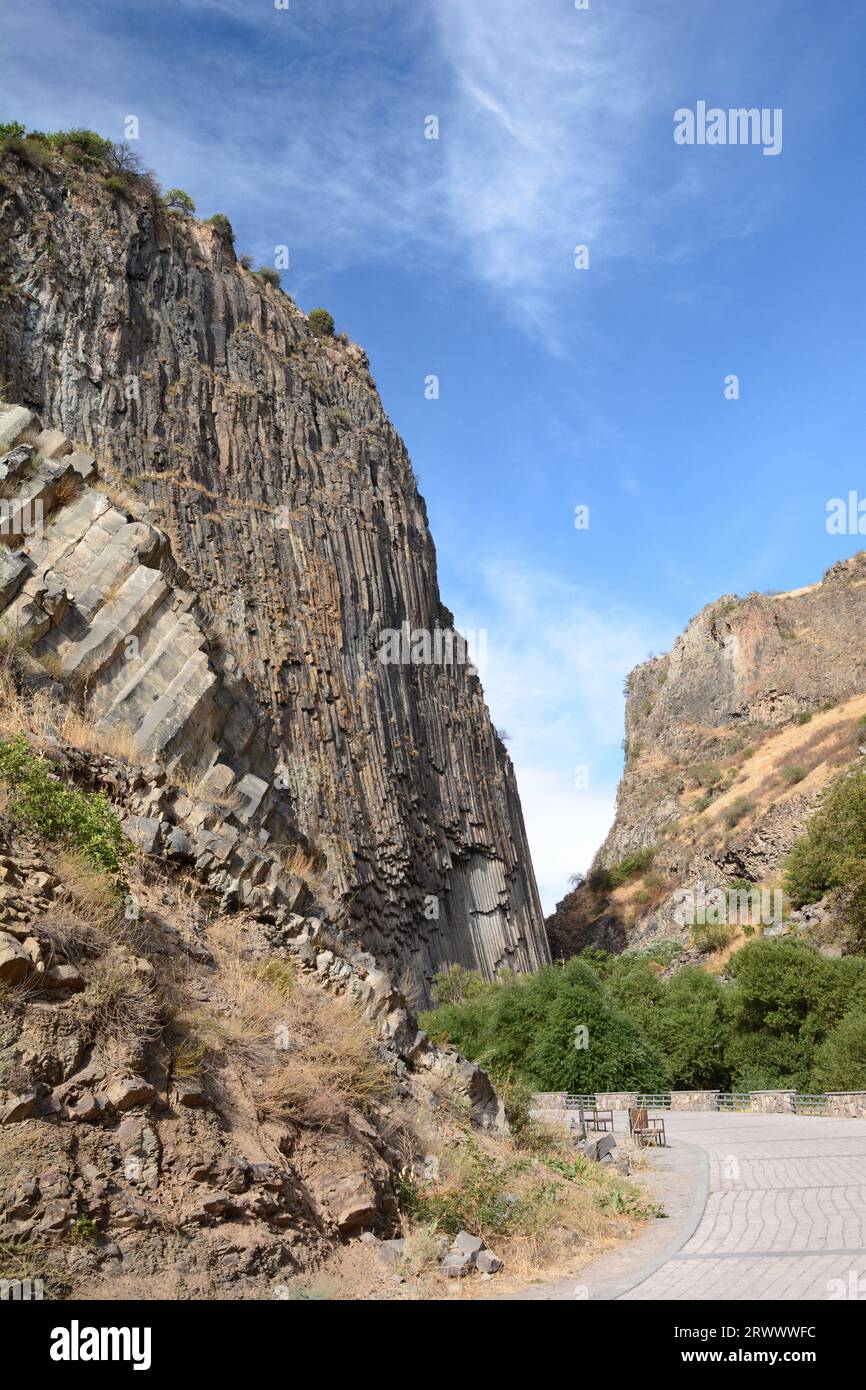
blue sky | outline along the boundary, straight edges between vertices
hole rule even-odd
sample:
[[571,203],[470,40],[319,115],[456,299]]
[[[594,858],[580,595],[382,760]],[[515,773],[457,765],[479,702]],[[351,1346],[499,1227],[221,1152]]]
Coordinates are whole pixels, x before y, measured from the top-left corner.
[[[242,249],[267,262],[281,243],[291,248],[284,286],[306,310],[321,303],[368,353],[386,407],[407,441],[428,504],[445,600],[463,626],[489,630],[485,688],[495,724],[508,730],[543,899],[551,908],[572,871],[585,868],[609,825],[621,762],[622,680],[632,664],[668,647],[691,616],[719,594],[808,584],[866,540],[826,534],[826,500],[866,486],[863,463],[866,290],[862,162],[866,7],[843,0],[592,0],[585,11],[564,0],[297,0],[283,11],[268,0],[150,0],[143,6],[45,0],[4,17],[7,61],[0,111],[40,129],[87,125],[120,140],[126,115],[140,117],[140,151],[164,183],[189,189],[201,214],[228,213]],[[755,146],[677,146],[673,112],[702,100],[719,107],[782,108],[783,149],[773,158]],[[589,530],[574,529],[575,505],[590,506]],[[740,399],[725,400],[726,375],[740,376]],[[574,269],[574,247],[589,246],[589,270]],[[427,375],[440,377],[439,400],[424,398]],[[439,118],[439,140],[423,138],[428,115]],[[576,766],[589,767],[589,789],[575,787]]]

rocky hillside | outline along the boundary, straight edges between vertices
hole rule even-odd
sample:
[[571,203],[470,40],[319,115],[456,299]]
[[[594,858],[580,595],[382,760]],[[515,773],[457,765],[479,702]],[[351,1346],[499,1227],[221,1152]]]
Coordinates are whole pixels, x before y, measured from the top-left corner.
[[[1,596],[34,652],[80,692],[86,709],[139,759],[156,758],[178,781],[206,786],[209,802],[232,806],[223,830],[173,812],[221,882],[248,904],[274,887],[275,862],[290,862],[374,956],[426,999],[434,970],[455,961],[492,977],[500,968],[534,969],[549,957],[512,765],[491,723],[477,676],[469,663],[381,661],[384,634],[401,629],[450,632],[454,620],[439,598],[433,542],[406,450],[384,412],[362,350],[344,339],[318,335],[281,289],[238,263],[226,227],[166,213],[145,181],[109,179],[87,159],[56,149],[35,157],[7,151],[0,168],[0,374],[6,399],[39,416],[28,445],[25,416],[7,418],[6,441],[33,449],[8,461],[8,494],[42,501],[55,519],[25,563],[4,561]],[[271,857],[254,878],[239,846],[241,836]],[[164,831],[145,824],[141,832],[164,845]]]
[[[565,956],[592,944],[615,950],[668,937],[686,944],[692,932],[682,910],[683,890],[726,890],[732,885],[779,886],[782,862],[830,784],[866,751],[866,552],[834,565],[819,583],[788,593],[723,597],[697,614],[670,653],[649,660],[630,673],[626,711],[626,763],[618,794],[615,821],[594,862],[587,883],[566,896],[548,922],[554,952]],[[775,921],[761,924],[772,931],[781,925]]]

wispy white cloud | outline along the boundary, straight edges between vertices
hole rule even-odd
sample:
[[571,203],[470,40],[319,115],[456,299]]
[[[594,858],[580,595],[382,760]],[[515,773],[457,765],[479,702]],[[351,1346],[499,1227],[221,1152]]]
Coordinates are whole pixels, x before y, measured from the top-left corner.
[[[488,630],[488,656],[483,688],[495,723],[509,732],[509,750],[515,765],[533,860],[545,909],[549,911],[566,890],[569,874],[586,869],[611,824],[621,763],[625,675],[652,650],[663,650],[675,635],[633,608],[628,610],[604,597],[539,569],[517,569],[496,561],[482,566],[483,594],[471,605],[457,609],[458,626]],[[588,770],[588,786],[580,786],[576,770],[582,766]]]

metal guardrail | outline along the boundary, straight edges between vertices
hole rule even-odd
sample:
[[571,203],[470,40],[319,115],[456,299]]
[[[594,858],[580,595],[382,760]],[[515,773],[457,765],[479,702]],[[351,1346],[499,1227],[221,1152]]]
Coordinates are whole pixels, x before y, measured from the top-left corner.
[[829,1098],[825,1095],[812,1095],[796,1093],[793,1098],[793,1108],[795,1114],[803,1115],[828,1116],[830,1112],[829,1107]]
[[637,1106],[648,1109],[671,1109],[671,1093],[659,1093],[649,1094],[639,1094],[637,1098]]
[[751,1093],[723,1093],[719,1092],[717,1105],[718,1111],[737,1112],[747,1112],[751,1110]]
[[597,1109],[597,1101],[595,1095],[576,1095],[566,1094],[565,1099],[565,1106],[566,1110],[593,1109]]
[[[830,1117],[830,1103],[828,1095],[795,1094],[792,1099],[793,1114]],[[719,1092],[717,1102],[717,1110],[723,1112],[751,1112],[752,1092]],[[672,1106],[671,1093],[646,1093],[637,1095],[637,1105],[646,1109],[671,1110]],[[566,1094],[564,1098],[565,1110],[570,1111],[597,1109],[597,1094]]]

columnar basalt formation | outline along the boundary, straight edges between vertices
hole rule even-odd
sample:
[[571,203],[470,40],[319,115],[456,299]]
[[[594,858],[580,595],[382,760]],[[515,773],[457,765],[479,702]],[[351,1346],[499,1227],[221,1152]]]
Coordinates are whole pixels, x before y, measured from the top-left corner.
[[220,230],[166,213],[140,193],[118,200],[83,166],[32,170],[7,157],[0,186],[0,373],[6,394],[96,459],[100,480],[67,504],[13,601],[20,609],[45,598],[26,590],[61,572],[72,610],[38,634],[67,676],[78,673],[87,697],[108,721],[128,724],[141,748],[210,776],[272,846],[299,841],[369,950],[398,974],[408,967],[423,998],[434,970],[455,960],[491,976],[501,968],[535,969],[549,958],[512,764],[490,721],[478,677],[468,663],[383,663],[380,638],[387,629],[451,630],[454,620],[439,598],[433,542],[406,450],[383,410],[362,349],[346,341],[317,337],[290,298],[240,265]]

